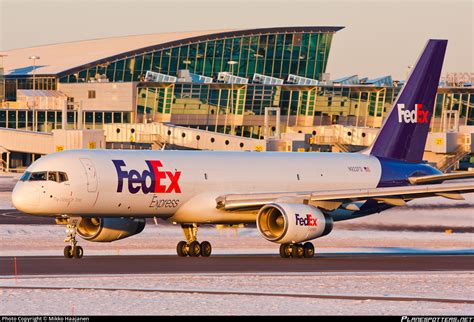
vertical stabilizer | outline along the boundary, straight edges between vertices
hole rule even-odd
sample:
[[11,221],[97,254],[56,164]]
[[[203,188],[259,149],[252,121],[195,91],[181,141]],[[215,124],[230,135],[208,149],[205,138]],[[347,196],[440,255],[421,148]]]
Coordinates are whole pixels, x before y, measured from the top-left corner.
[[422,161],[423,154],[434,108],[434,103],[438,87],[439,81],[447,44],[447,40],[429,40],[424,50],[413,69],[406,83],[395,100],[392,108],[370,150],[370,154],[375,156],[417,163]]

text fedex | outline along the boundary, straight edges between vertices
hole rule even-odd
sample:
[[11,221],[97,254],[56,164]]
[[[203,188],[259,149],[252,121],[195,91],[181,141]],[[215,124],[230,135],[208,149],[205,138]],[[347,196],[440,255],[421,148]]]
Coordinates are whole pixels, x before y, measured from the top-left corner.
[[153,193],[181,193],[179,182],[181,171],[166,171],[159,169],[163,167],[161,161],[157,160],[146,160],[145,163],[149,167],[141,172],[134,169],[128,171],[125,169],[126,165],[123,160],[112,160],[116,169],[118,178],[117,192],[123,192],[124,179],[127,179],[128,183],[128,191],[133,194],[137,193],[141,190],[144,194]]
[[397,104],[398,114],[398,122],[401,123],[428,123],[428,112],[427,110],[423,110],[422,104],[415,104],[415,109],[413,110],[409,110],[405,109],[405,104]]
[[305,226],[309,226],[316,227],[317,225],[317,218],[314,218],[311,214],[307,214],[306,217],[300,216],[299,214],[295,214],[295,217],[296,225]]

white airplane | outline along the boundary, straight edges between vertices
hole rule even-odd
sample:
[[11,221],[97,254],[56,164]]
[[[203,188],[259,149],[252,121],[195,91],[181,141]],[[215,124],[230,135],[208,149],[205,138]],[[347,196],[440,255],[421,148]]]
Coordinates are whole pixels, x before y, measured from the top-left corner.
[[67,224],[64,257],[83,257],[83,248],[77,245],[76,233],[86,240],[96,242],[110,242],[140,233],[145,228],[145,218],[157,217],[181,224],[186,240],[177,243],[178,256],[210,256],[212,250],[210,242],[199,243],[197,239],[198,226],[206,224],[255,224],[262,237],[279,244],[281,257],[313,257],[315,247],[308,241],[330,234],[334,221],[350,219],[377,213],[416,198],[439,196],[454,199],[462,199],[461,193],[474,192],[474,182],[459,182],[441,183],[447,180],[474,176],[468,173],[443,174],[438,170],[422,162],[422,158],[430,123],[443,60],[447,44],[446,40],[429,40],[405,86],[399,94],[379,134],[371,147],[362,153],[319,153],[168,151],[80,150],[65,151],[48,155],[33,163],[23,175],[13,191],[12,200],[16,208],[28,214],[55,217],[57,223]]

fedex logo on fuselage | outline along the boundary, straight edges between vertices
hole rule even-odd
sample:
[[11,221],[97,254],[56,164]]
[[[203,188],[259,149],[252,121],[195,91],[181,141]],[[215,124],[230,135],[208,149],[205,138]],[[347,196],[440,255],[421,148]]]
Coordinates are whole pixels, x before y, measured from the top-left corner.
[[134,169],[128,171],[121,169],[127,166],[123,160],[111,160],[114,164],[118,177],[117,192],[123,192],[124,179],[127,179],[128,183],[128,191],[133,194],[137,193],[141,190],[144,194],[153,193],[181,193],[179,182],[181,171],[174,170],[175,172],[160,170],[163,166],[160,160],[146,160],[145,162],[148,168],[141,172]]
[[415,104],[415,109],[410,111],[405,109],[405,104],[397,104],[398,114],[398,119],[399,123],[428,123],[428,111],[422,109],[422,104]]
[[317,225],[317,218],[314,218],[311,214],[307,214],[306,217],[303,217],[298,214],[295,214],[295,217],[296,225],[305,226],[309,226],[316,227]]

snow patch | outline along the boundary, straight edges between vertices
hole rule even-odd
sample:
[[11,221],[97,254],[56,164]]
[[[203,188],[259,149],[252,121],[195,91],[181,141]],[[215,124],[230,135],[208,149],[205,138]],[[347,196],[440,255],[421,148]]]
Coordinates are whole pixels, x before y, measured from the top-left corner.
[[[0,293],[0,315],[70,315],[74,306],[75,315],[330,315],[474,315],[474,305],[469,304],[436,303],[424,301],[401,302],[397,301],[318,299],[310,298],[292,298],[283,296],[224,295],[171,293],[118,290],[114,291],[65,289],[61,290],[42,290],[36,289],[26,290],[1,288]],[[374,274],[332,274],[308,275],[304,274],[287,276],[283,274],[270,276],[254,275],[221,275],[217,276],[185,275],[149,275],[102,277],[63,277],[10,280],[0,279],[0,286],[27,286],[32,287],[47,286],[71,288],[130,288],[179,290],[183,289],[240,292],[295,293],[301,294],[374,296],[387,297],[391,296],[441,298],[471,299],[474,290],[472,281],[473,273],[466,273]],[[183,308],[196,308],[191,310]]]

